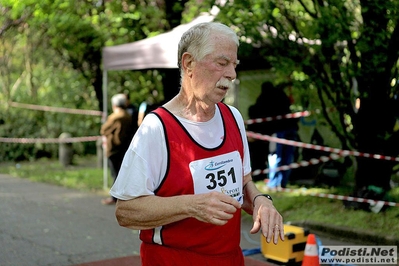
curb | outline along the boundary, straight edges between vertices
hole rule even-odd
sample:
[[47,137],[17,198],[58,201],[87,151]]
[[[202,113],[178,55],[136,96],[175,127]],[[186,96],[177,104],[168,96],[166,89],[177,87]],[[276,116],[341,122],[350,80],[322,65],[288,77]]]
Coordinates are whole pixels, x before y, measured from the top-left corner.
[[[117,258],[98,261],[90,262],[74,265],[75,266],[140,266],[141,264],[140,255],[135,255],[137,256],[130,256]],[[276,265],[265,261],[265,262],[253,259],[254,258],[244,257],[244,260],[245,266],[274,266]]]
[[394,237],[389,236],[385,236],[378,234],[374,233],[366,232],[360,230],[339,226],[325,224],[311,221],[299,221],[295,222],[288,222],[286,223],[298,226],[307,228],[310,230],[318,231],[318,232],[340,237],[346,239],[353,241],[354,240],[363,244],[384,245],[394,245],[399,246],[399,239]]

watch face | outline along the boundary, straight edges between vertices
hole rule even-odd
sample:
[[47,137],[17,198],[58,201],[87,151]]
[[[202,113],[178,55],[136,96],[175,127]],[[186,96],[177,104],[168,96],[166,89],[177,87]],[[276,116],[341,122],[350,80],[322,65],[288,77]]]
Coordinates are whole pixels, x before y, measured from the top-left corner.
[[270,200],[272,201],[272,197],[270,195],[266,194],[262,195],[264,196]]

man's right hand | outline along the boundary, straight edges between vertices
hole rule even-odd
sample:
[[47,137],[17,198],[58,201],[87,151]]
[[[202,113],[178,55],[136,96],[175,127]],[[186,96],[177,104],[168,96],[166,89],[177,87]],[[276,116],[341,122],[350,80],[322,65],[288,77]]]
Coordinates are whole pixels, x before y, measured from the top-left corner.
[[241,204],[235,199],[227,195],[220,192],[210,192],[210,193],[194,195],[192,199],[192,203],[190,211],[193,215],[190,215],[200,221],[217,225],[223,225],[227,223],[233,217],[235,212],[241,209]]

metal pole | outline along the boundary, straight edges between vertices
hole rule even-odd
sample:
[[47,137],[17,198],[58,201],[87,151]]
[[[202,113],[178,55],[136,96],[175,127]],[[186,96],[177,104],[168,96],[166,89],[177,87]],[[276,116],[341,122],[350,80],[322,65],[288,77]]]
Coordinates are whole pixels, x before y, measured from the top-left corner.
[[[106,137],[102,135],[103,157],[103,189],[106,190],[108,189],[108,159],[106,155]],[[108,106],[107,85],[107,71],[103,69],[103,109],[102,124],[106,121],[108,114],[107,110]]]

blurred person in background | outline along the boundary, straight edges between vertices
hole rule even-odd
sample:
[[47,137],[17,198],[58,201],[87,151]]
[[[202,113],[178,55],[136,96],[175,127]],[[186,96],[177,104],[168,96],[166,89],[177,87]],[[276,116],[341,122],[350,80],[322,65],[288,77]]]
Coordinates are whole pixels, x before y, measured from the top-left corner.
[[[122,161],[132,139],[134,132],[134,128],[131,115],[126,111],[127,101],[126,95],[121,93],[111,97],[112,113],[107,118],[106,122],[101,127],[100,134],[106,137],[106,155],[108,159],[108,164],[114,184],[121,167]],[[116,202],[116,198],[112,197],[107,197],[100,202],[105,205],[114,205]]]
[[[275,86],[270,82],[267,81],[261,84],[261,92],[254,105],[249,108],[249,118],[265,118],[270,117],[275,119],[251,125],[251,131],[270,136],[274,134],[278,138],[290,140],[298,140],[298,118],[287,118],[283,116],[291,113],[291,101],[284,91],[283,85]],[[269,179],[267,183],[267,187],[273,189],[279,187],[285,188],[288,183],[291,170],[281,171],[273,171],[273,169],[284,165],[288,165],[294,162],[295,152],[295,146],[278,143],[271,145],[267,141],[259,140],[254,143],[263,142],[267,143],[268,147],[264,147],[264,144],[260,144],[256,149],[258,157],[254,160],[254,163],[263,165],[265,158],[268,162],[269,172]],[[281,119],[274,118],[280,115],[284,117]],[[276,147],[273,149],[269,148],[272,146]],[[262,147],[263,151],[258,148]]]
[[138,127],[138,116],[139,112],[137,106],[131,102],[129,92],[125,92],[126,100],[126,111],[129,113],[132,118],[133,134],[137,131]]

